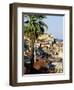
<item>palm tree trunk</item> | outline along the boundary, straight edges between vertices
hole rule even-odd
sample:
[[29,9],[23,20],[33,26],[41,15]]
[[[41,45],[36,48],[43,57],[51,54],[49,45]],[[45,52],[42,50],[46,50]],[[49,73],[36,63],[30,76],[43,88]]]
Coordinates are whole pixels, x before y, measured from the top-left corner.
[[34,41],[32,41],[31,46],[32,55],[31,58],[31,70],[32,72],[34,61]]
[[35,45],[34,46],[34,62],[36,62],[36,56]]

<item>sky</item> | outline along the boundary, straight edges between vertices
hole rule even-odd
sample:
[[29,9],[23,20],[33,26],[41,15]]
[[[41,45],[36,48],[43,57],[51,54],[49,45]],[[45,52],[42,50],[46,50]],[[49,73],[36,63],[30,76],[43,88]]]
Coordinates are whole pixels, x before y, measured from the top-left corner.
[[47,17],[43,20],[48,26],[47,34],[48,33],[54,34],[53,35],[56,39],[60,39],[63,40],[63,29],[64,31],[63,24],[64,16],[61,16],[57,15],[59,16],[53,15],[48,15],[50,16],[45,16]]

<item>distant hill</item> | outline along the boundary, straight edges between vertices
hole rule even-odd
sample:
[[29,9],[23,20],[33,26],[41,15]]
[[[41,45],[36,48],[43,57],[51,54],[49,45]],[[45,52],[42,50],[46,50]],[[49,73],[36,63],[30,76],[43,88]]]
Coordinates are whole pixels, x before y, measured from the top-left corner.
[[54,39],[57,41],[62,42],[64,40],[60,39]]

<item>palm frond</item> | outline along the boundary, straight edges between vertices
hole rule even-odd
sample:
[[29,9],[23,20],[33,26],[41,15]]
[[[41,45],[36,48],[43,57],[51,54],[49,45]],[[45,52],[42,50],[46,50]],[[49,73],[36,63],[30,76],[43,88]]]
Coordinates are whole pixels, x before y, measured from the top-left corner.
[[48,29],[47,23],[46,25],[43,21],[39,21],[39,24],[43,26],[47,29]]
[[23,22],[26,24],[29,23],[29,20]]

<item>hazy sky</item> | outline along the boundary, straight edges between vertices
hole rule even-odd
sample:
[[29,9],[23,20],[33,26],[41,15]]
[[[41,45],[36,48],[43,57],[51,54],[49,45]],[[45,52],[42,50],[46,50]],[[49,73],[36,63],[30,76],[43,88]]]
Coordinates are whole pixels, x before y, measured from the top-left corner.
[[60,39],[64,40],[63,39],[63,28],[64,30],[63,26],[63,22],[64,16],[60,16],[50,15],[45,17],[48,17],[43,20],[48,26],[48,31],[46,32],[53,34],[55,38]]

